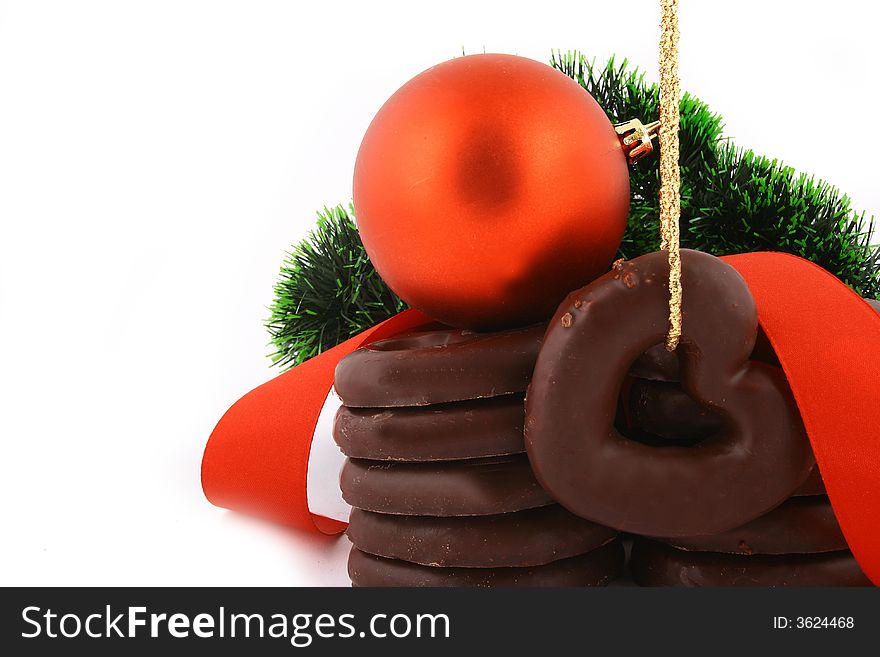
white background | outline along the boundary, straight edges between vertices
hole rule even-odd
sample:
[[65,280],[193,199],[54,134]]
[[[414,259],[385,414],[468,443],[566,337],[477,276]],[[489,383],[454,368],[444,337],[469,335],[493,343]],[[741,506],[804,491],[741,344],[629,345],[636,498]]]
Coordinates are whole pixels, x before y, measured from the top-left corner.
[[[202,497],[198,476],[202,448],[216,420],[242,393],[273,376],[263,322],[283,253],[312,225],[316,208],[349,201],[352,167],[361,136],[377,108],[401,83],[433,64],[465,52],[502,51],[547,61],[551,49],[579,48],[601,60],[614,52],[628,57],[655,77],[658,12],[655,1],[459,2],[0,2],[0,491],[4,536],[0,546],[0,584],[216,585],[345,584],[346,543],[267,526],[212,507]],[[735,141],[827,179],[851,194],[857,207],[880,216],[880,196],[875,159],[880,53],[873,2],[682,1],[681,83],[722,114]]]

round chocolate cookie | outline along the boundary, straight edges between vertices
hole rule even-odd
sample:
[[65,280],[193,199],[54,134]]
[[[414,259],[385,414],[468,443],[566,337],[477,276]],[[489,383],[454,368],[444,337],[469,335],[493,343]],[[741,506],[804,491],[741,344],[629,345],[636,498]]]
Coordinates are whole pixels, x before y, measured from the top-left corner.
[[634,581],[641,586],[714,587],[850,586],[872,586],[849,550],[810,555],[737,555],[708,552],[686,552],[652,541],[636,539],[630,561],[630,568]]
[[692,441],[704,438],[720,430],[724,424],[722,418],[694,400],[676,383],[638,379],[633,379],[629,388],[629,416],[634,426],[659,437],[673,440]]
[[577,517],[557,504],[545,507],[499,515],[466,517],[397,516],[352,509],[347,534],[354,546],[369,554],[412,562],[428,566],[481,568],[535,566],[592,551],[617,537],[616,531]]
[[775,509],[743,526],[723,533],[706,536],[657,539],[683,550],[741,554],[749,555],[756,554],[778,555],[783,554],[809,554],[847,550],[848,546],[827,497],[797,497],[787,501]]
[[792,495],[794,497],[822,496],[827,495],[824,483],[818,465],[815,465],[811,471],[807,479]]
[[[629,424],[636,429],[635,437],[645,443],[649,437],[655,438],[653,445],[683,445],[692,444],[720,429],[722,425],[721,418],[697,403],[676,383],[653,380],[631,379],[625,393],[628,399],[626,406],[626,417]],[[825,495],[826,491],[818,466],[814,465],[806,481],[792,493],[792,497]],[[648,435],[641,435],[638,431],[643,431]]]
[[687,536],[717,533],[745,524],[781,504],[806,480],[814,460],[797,407],[781,370],[750,359],[757,331],[757,309],[746,283],[734,268],[711,255],[682,249],[683,321],[681,341],[682,387],[695,401],[724,418],[724,426],[692,447],[646,445],[623,435],[614,425],[619,394],[630,364],[650,347],[664,339],[668,324],[668,254],[659,251],[617,264],[611,272],[572,294],[561,304],[546,333],[526,399],[525,445],[537,478],[552,497],[575,514],[622,531],[651,536]]
[[350,457],[377,460],[402,461],[445,461],[517,454],[525,451],[523,437],[524,405],[523,396],[518,394],[481,400],[450,403],[419,408],[410,407],[373,409],[341,407],[336,415],[332,434],[343,453]]
[[559,587],[604,586],[620,574],[624,564],[624,550],[619,540],[613,540],[605,545],[582,555],[559,560],[544,565],[529,567],[471,568],[426,566],[395,559],[389,559],[368,554],[353,547],[349,555],[348,570],[353,585],[359,587]]
[[337,366],[335,374],[335,389],[346,406],[375,408],[426,405],[483,398],[522,392],[527,388],[546,326],[540,325],[529,328],[489,333],[480,333],[459,329],[447,329],[416,333],[375,342],[348,355]]
[[629,374],[633,377],[646,380],[678,383],[681,379],[679,360],[679,348],[671,352],[666,349],[665,344],[661,343],[652,346],[639,355],[630,367]]
[[501,514],[549,505],[554,501],[535,479],[525,454],[513,456],[450,462],[409,463],[397,462],[393,463],[355,459],[348,459],[343,467],[340,483],[344,500],[353,507],[381,513],[405,515],[452,516],[472,516]]

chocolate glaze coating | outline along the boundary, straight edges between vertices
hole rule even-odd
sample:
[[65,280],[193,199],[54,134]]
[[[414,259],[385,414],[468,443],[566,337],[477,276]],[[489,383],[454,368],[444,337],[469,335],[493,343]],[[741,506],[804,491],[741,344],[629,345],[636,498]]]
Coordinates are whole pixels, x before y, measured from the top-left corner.
[[527,388],[545,329],[543,325],[528,328],[490,333],[480,333],[459,329],[448,329],[416,333],[379,341],[351,353],[337,365],[335,376],[336,391],[347,407],[385,407],[418,406],[483,398],[522,392]]
[[549,505],[554,501],[535,479],[525,454],[513,456],[450,462],[410,463],[394,463],[348,459],[343,467],[340,483],[344,500],[353,507],[381,513],[407,515],[450,516],[472,516],[501,514]]
[[719,587],[843,586],[871,586],[870,582],[862,572],[849,550],[811,555],[736,555],[707,552],[686,552],[650,540],[636,539],[630,561],[630,568],[634,581],[642,586]]
[[624,564],[624,550],[619,540],[614,540],[601,547],[582,555],[559,560],[544,565],[527,567],[485,568],[433,567],[370,555],[353,547],[349,555],[348,572],[354,586],[363,587],[547,587],[604,586],[620,574]]
[[467,401],[417,408],[410,407],[375,409],[340,408],[335,417],[333,435],[342,452],[350,457],[377,460],[406,461],[441,461],[479,458],[523,453],[525,449],[523,437],[524,405],[523,395],[507,395],[483,400]]
[[693,447],[653,447],[625,438],[614,426],[617,398],[629,365],[650,346],[664,339],[668,322],[667,253],[658,251],[615,266],[613,271],[571,295],[560,306],[547,331],[526,400],[525,446],[537,478],[556,500],[576,514],[622,531],[655,536],[688,536],[721,532],[745,524],[780,504],[805,481],[814,462],[801,420],[786,381],[778,369],[749,360],[758,327],[754,300],[739,273],[719,259],[696,251],[682,250],[683,286],[682,385],[689,395],[724,418],[724,428]]
[[684,537],[660,540],[682,550],[742,554],[807,554],[839,551],[849,549],[827,497],[794,497],[775,509],[743,526],[716,535],[695,537]]
[[460,517],[394,516],[353,509],[347,532],[349,538],[358,549],[373,555],[412,562],[428,566],[485,568],[536,566],[592,551],[617,537],[616,531],[577,517],[556,504],[546,507],[492,516]]

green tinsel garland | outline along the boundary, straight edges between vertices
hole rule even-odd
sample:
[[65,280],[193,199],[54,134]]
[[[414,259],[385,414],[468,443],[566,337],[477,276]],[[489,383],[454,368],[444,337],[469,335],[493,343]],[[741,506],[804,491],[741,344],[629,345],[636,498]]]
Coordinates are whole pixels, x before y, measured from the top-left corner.
[[267,324],[276,351],[271,357],[274,365],[294,366],[401,311],[406,307],[402,300],[382,281],[363,248],[352,213],[339,206],[319,213],[317,226],[286,258],[278,281],[275,286],[275,300],[271,307],[272,314]]
[[[827,183],[797,173],[779,162],[734,147],[722,136],[723,122],[703,102],[687,93],[681,99],[680,158],[682,177],[681,246],[719,255],[760,250],[784,251],[807,258],[830,271],[862,295],[873,298],[880,296],[880,247],[870,245],[873,221],[852,210],[849,198]],[[285,258],[267,325],[274,345],[273,363],[284,367],[296,365],[404,309],[406,305],[382,281],[366,255],[351,212],[340,206],[319,213],[317,227]],[[594,97],[614,124],[634,117],[649,121],[658,115],[658,85],[648,84],[641,72],[613,59],[600,69],[579,52],[553,54],[550,64],[576,81]],[[629,259],[659,248],[658,207],[659,176],[656,151],[630,170],[632,195],[628,225],[618,256]]]

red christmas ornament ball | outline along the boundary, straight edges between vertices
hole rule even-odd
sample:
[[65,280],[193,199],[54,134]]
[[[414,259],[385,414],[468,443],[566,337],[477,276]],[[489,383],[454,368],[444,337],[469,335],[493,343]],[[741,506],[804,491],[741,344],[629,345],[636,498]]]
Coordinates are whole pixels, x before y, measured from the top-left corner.
[[491,329],[524,325],[549,318],[565,295],[605,272],[618,249],[626,224],[629,205],[629,177],[626,159],[614,128],[595,100],[574,81],[545,64],[517,56],[488,54],[460,57],[428,69],[405,84],[380,109],[365,134],[355,164],[353,196],[358,227],[368,255],[387,284],[408,303],[440,321],[464,328]]

